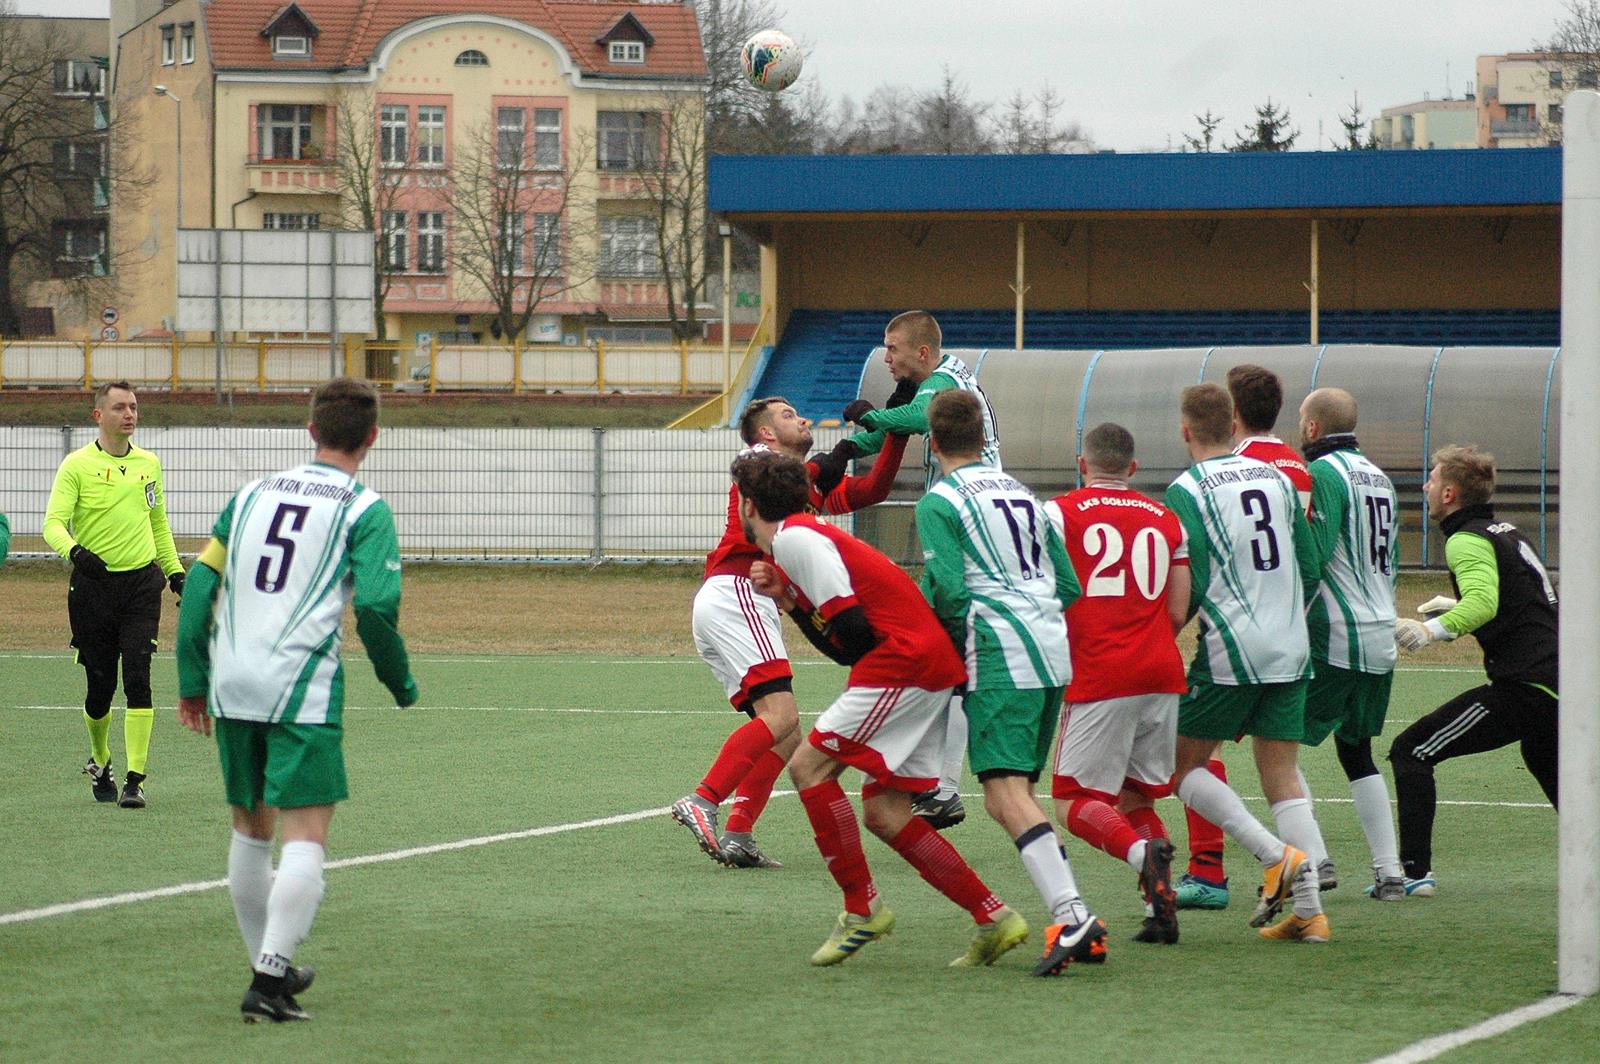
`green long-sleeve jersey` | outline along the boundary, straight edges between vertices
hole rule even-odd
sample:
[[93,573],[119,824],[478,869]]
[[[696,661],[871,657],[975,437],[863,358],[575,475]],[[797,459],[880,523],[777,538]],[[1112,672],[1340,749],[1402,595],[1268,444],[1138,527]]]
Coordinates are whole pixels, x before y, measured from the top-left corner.
[[[862,424],[865,430],[850,437],[860,456],[878,454],[890,434],[928,434],[927,410],[934,396],[942,391],[959,388],[977,394],[982,406],[985,444],[981,458],[983,464],[996,469],[1001,468],[998,434],[994,415],[973,374],[961,360],[944,354],[939,363],[907,404],[891,409],[875,409],[863,415]],[[939,468],[931,453],[925,454],[926,486],[931,487],[939,478]]]
[[100,556],[112,572],[137,570],[156,560],[166,576],[182,571],[166,513],[163,474],[156,454],[133,445],[124,457],[109,455],[96,441],[68,455],[57,470],[41,531],[47,544],[65,559],[78,544]]

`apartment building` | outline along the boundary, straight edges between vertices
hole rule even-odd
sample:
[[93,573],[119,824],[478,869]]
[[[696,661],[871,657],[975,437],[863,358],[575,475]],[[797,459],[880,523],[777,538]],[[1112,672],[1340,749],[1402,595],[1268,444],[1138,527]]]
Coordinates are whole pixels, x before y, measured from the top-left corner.
[[523,340],[560,343],[619,322],[660,326],[668,316],[659,238],[662,215],[651,178],[668,171],[669,140],[701,119],[705,68],[693,6],[680,2],[623,4],[567,0],[398,1],[394,0],[178,0],[153,10],[139,0],[117,45],[114,104],[164,178],[145,211],[116,217],[116,243],[149,249],[124,318],[138,330],[171,329],[175,305],[175,226],[273,229],[370,228],[377,232],[377,289],[386,337],[406,342],[433,337],[458,343],[503,339],[499,312],[506,300],[538,306]]
[[1477,102],[1472,96],[1461,99],[1430,99],[1384,108],[1371,124],[1372,140],[1379,149],[1414,149],[1469,148],[1477,146]]
[[1484,55],[1477,57],[1477,119],[1476,144],[1480,147],[1539,147],[1558,140],[1562,117],[1562,100],[1574,89],[1596,87],[1594,58],[1554,53],[1513,53],[1502,55]]

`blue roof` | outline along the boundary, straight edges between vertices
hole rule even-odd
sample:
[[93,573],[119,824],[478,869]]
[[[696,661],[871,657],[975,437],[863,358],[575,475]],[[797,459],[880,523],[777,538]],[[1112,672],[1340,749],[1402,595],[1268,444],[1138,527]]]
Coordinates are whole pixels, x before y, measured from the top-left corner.
[[1113,211],[1186,211],[1531,206],[1559,206],[1561,199],[1561,149],[1380,150],[1337,152],[935,156],[715,156],[710,159],[708,207],[717,213]]

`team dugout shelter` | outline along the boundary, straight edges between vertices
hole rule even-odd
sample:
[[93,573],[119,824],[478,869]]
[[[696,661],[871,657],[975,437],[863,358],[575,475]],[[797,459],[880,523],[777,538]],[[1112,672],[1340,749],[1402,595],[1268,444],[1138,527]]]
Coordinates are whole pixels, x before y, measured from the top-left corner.
[[[739,397],[782,393],[805,415],[827,424],[853,396],[887,394],[888,376],[873,367],[884,324],[898,311],[922,307],[939,317],[947,348],[974,365],[999,417],[1005,466],[1040,491],[1070,486],[1078,434],[1098,420],[1120,420],[1134,431],[1155,492],[1185,463],[1174,429],[1177,390],[1200,379],[1219,380],[1237,361],[1258,361],[1284,376],[1286,397],[1278,434],[1296,441],[1296,404],[1312,386],[1340,385],[1358,396],[1363,445],[1395,478],[1404,500],[1421,484],[1428,450],[1452,442],[1475,442],[1500,456],[1508,494],[1539,542],[1553,535],[1560,319],[1561,150],[1550,148],[1335,152],[940,156],[717,156],[709,162],[708,209],[760,245],[760,291],[769,345]],[[1440,546],[1425,536],[1408,544],[1406,563],[1442,564]],[[1419,512],[1408,522],[1414,535],[1429,527]]]

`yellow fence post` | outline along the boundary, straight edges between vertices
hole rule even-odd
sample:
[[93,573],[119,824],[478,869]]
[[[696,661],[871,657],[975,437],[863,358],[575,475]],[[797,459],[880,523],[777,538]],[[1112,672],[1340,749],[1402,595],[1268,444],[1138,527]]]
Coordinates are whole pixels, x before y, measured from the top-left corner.
[[[348,378],[353,378],[356,376],[353,366],[353,350],[349,338],[346,338],[344,346],[344,375]],[[365,377],[364,372],[361,376]]]
[[520,343],[520,336],[514,336],[512,345],[513,361],[512,394],[520,394],[522,382],[522,362],[523,350]]
[[680,368],[679,395],[686,395],[688,391],[688,346],[686,340],[679,340]]
[[170,364],[171,390],[174,394],[179,390],[181,382],[180,373],[180,344],[175,334],[170,341]]
[[264,392],[266,384],[266,368],[267,346],[265,338],[258,338],[257,345],[257,360],[256,379],[258,392]]
[[8,345],[4,339],[0,337],[0,388],[4,387],[4,364],[6,349]]
[[429,359],[429,379],[428,390],[430,395],[436,393],[438,380],[438,341],[436,336],[430,340]]
[[604,339],[597,339],[596,344],[596,394],[603,394],[605,390],[605,343]]
[[92,340],[86,336],[84,341],[83,360],[83,368],[84,386],[86,390],[92,390],[94,386],[92,375]]

